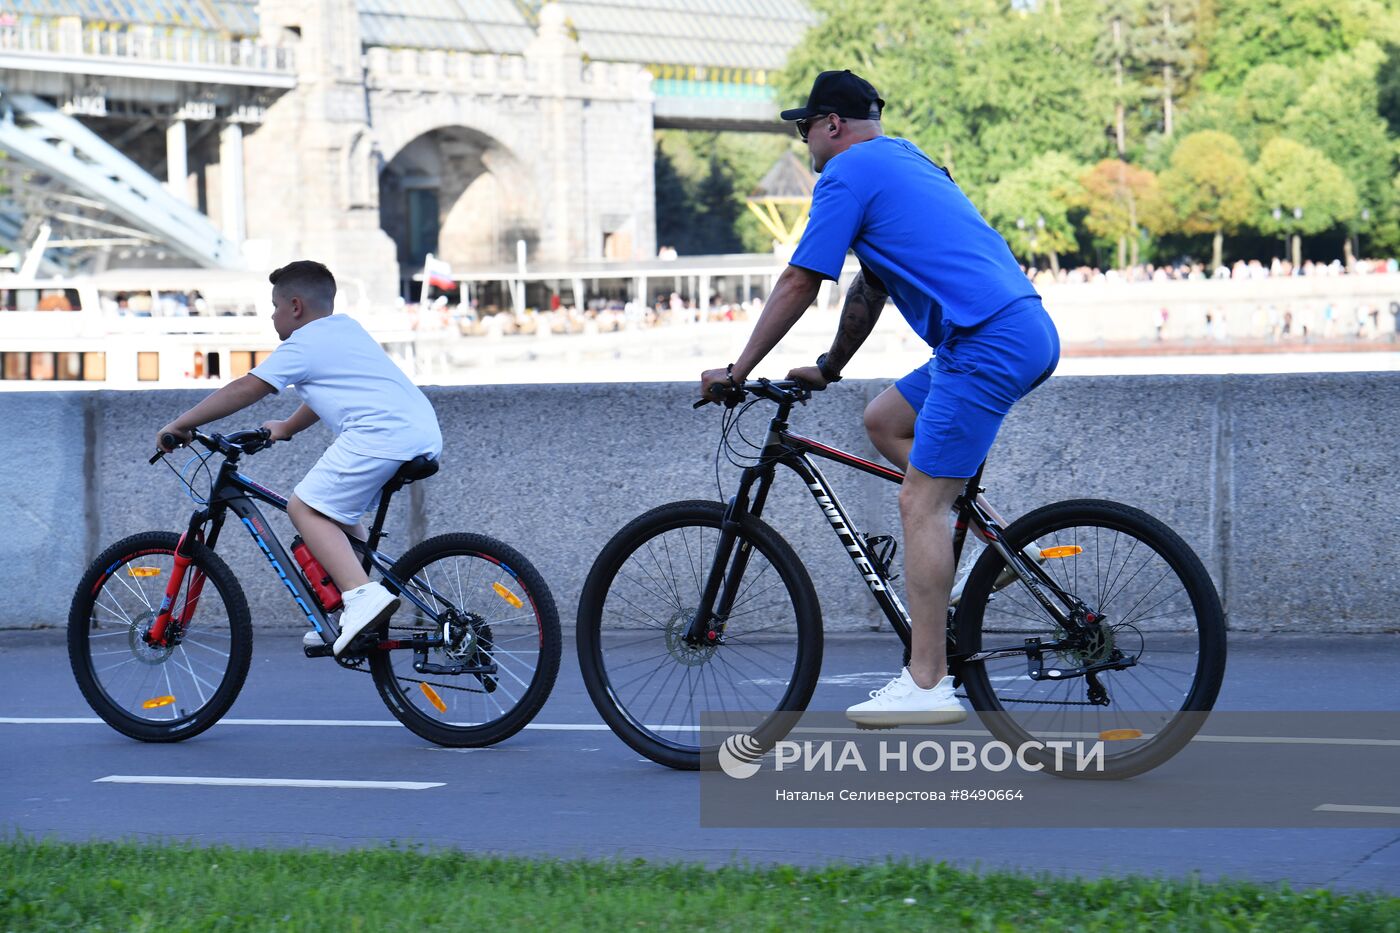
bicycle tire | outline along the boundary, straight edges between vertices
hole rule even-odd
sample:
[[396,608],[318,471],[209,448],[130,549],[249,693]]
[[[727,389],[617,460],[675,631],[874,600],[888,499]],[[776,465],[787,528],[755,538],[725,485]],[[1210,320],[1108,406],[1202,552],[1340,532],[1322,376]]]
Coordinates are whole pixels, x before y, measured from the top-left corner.
[[[1082,675],[1062,681],[1034,680],[1028,675],[1026,654],[962,664],[958,673],[984,724],[995,737],[1013,747],[1051,735],[1104,740],[1103,768],[1079,771],[1048,751],[1026,754],[1050,773],[1081,779],[1125,779],[1155,768],[1176,754],[1197,733],[1219,692],[1226,662],[1226,624],[1217,591],[1200,559],[1171,528],[1139,509],[1110,501],[1084,499],[1051,504],[1030,512],[1006,529],[1006,538],[1015,549],[1059,547],[1070,553],[1054,554],[1040,565],[1062,587],[1107,617],[1090,645],[1079,651],[1056,653],[1045,662],[1051,667],[1093,663],[1107,659],[1114,648],[1137,661],[1136,666],[1100,673],[1111,705],[1089,705],[1086,678]],[[1024,643],[1011,636],[1037,635],[1048,641],[1061,632],[1019,579],[998,592],[993,589],[1006,562],[990,547],[976,560],[954,622],[959,653]]]
[[[753,547],[744,585],[728,619],[721,645],[696,648],[685,646],[677,637],[699,601],[726,511],[724,504],[694,499],[655,507],[627,524],[603,548],[593,564],[581,595],[577,620],[577,648],[585,687],[604,721],[628,746],[652,761],[676,769],[697,771],[731,733],[722,723],[709,725],[719,738],[706,743],[700,733],[702,712],[748,714],[734,719],[734,732],[746,732],[764,750],[784,736],[795,716],[807,707],[819,677],[823,641],[819,601],[808,574],[794,550],[766,522],[749,515],[740,520],[739,540]],[[657,709],[664,697],[643,695],[658,675],[662,691],[680,670],[683,678],[664,710]],[[628,659],[660,648],[659,667],[649,675],[632,675],[628,668],[647,662]],[[773,609],[751,603],[781,583],[788,602]],[[751,676],[761,662],[760,651],[777,658],[774,677]],[[680,724],[668,722],[687,685]],[[657,616],[637,605],[637,599],[657,599]],[[771,566],[778,581],[754,590]],[[772,678],[780,691],[760,689]],[[653,713],[662,713],[662,723],[647,723]],[[720,665],[724,665],[729,684],[721,684]],[[751,675],[739,682],[734,675],[746,671]],[[648,679],[634,692],[632,687],[644,676]],[[754,565],[753,554],[768,565]]]
[[369,666],[382,701],[402,724],[424,739],[446,747],[485,747],[509,738],[526,726],[544,705],[557,678],[561,654],[561,635],[557,611],[550,589],[534,566],[517,550],[491,537],[470,533],[448,533],[425,540],[409,550],[392,567],[389,575],[409,586],[417,586],[420,597],[432,605],[436,613],[430,618],[406,598],[389,625],[389,635],[440,630],[449,606],[462,614],[463,643],[457,649],[435,648],[428,657],[445,665],[489,661],[496,663],[497,675],[419,673],[413,669],[413,653],[403,649],[370,651]]
[[[67,635],[70,664],[83,697],[101,718],[120,733],[146,742],[174,742],[192,738],[217,723],[232,705],[245,681],[252,654],[252,629],[246,598],[231,569],[211,550],[198,542],[185,545],[191,560],[180,598],[170,610],[178,618],[199,572],[205,578],[190,625],[169,649],[151,648],[140,637],[154,619],[164,595],[167,562],[172,567],[180,534],[156,531],[132,535],[108,547],[84,572],[70,606]],[[198,707],[186,705],[190,696],[198,697]],[[204,679],[205,672],[218,677],[217,684]]]

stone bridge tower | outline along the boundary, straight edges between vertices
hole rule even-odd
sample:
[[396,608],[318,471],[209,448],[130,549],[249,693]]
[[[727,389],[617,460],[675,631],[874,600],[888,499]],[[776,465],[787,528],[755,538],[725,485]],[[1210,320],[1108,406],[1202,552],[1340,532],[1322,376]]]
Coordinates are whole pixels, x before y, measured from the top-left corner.
[[382,302],[401,292],[430,250],[459,268],[514,265],[517,240],[525,240],[531,263],[650,257],[655,251],[652,167],[653,127],[650,75],[634,64],[586,63],[561,10],[550,3],[540,10],[536,39],[518,56],[453,53],[438,50],[363,48],[355,0],[261,0],[263,42],[296,46],[298,87],[269,107],[264,124],[248,138],[248,239],[244,251],[254,268],[306,257],[325,261],[343,282],[347,299]]
[[390,300],[397,290],[393,242],[379,227],[376,178],[377,164],[365,98],[360,34],[355,0],[261,0],[260,11],[263,42],[295,46],[299,86],[268,109],[263,125],[246,139],[247,164],[254,167],[247,179],[248,238],[243,249],[252,267],[276,266],[295,258],[313,258],[326,263],[342,282],[342,293],[353,302],[362,297],[378,302]]

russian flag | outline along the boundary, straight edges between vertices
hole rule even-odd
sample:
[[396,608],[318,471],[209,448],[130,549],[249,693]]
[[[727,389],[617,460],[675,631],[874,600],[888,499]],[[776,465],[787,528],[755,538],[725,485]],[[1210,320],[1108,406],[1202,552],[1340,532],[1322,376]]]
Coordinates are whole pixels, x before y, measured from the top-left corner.
[[443,290],[455,289],[457,285],[451,274],[450,264],[443,260],[437,258],[431,253],[427,253],[424,262],[423,275],[428,285]]

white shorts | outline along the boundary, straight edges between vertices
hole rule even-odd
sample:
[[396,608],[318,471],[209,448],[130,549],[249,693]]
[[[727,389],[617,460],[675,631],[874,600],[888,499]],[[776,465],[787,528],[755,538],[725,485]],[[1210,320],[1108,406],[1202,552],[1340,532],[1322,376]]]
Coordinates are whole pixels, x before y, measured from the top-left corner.
[[346,450],[337,438],[294,490],[295,495],[308,506],[339,523],[353,525],[359,522],[364,513],[377,506],[383,486],[392,478],[405,461],[372,457]]

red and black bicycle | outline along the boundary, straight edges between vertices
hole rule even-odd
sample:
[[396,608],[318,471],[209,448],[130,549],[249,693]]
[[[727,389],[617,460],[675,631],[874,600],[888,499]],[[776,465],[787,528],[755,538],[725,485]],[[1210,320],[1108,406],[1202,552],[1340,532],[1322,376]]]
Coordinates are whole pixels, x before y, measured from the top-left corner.
[[[68,641],[71,666],[85,698],[102,719],[124,735],[150,742],[180,741],[208,729],[228,711],[244,683],[252,653],[252,630],[247,599],[234,573],[214,551],[229,512],[237,516],[290,594],[302,618],[321,637],[303,650],[308,657],[333,657],[339,596],[328,579],[308,579],[266,522],[256,502],[284,511],[288,500],[238,472],[239,459],[270,446],[268,431],[260,430],[224,435],[195,432],[193,440],[208,450],[189,462],[210,477],[207,494],[197,494],[193,482],[180,475],[199,504],[184,533],[154,531],[133,535],[109,547],[87,568],[69,609]],[[343,667],[370,672],[383,701],[398,720],[421,737],[445,746],[483,746],[498,742],[520,731],[544,705],[557,676],[562,643],[554,600],[542,577],[520,552],[483,534],[447,533],[422,541],[395,560],[378,551],[391,497],[404,486],[437,473],[437,461],[420,458],[406,463],[384,489],[367,541],[351,540],[367,573],[374,569],[405,604],[383,632],[375,633],[351,656],[334,659]],[[208,460],[223,457],[215,473],[205,469]]]
[[[743,469],[736,494],[726,502],[694,500],[661,505],[631,521],[604,546],[585,582],[577,617],[578,652],[585,684],[604,720],[632,749],[674,768],[694,769],[729,736],[746,732],[763,748],[781,739],[810,700],[818,681],[823,651],[822,617],[816,592],[798,554],[761,517],[779,465],[795,472],[816,502],[909,655],[910,619],[891,582],[895,540],[859,531],[815,460],[832,461],[897,484],[902,473],[791,432],[788,421],[795,405],[810,400],[811,390],[798,383],[758,380],[731,394],[719,445]],[[1078,499],[1040,507],[1007,525],[983,496],[980,467],[955,504],[957,556],[970,536],[986,547],[955,589],[947,620],[949,669],[993,736],[1014,747],[1075,737],[1106,742],[1104,769],[1074,776],[1120,778],[1142,773],[1174,755],[1198,730],[1222,683],[1226,651],[1224,615],[1216,589],[1198,557],[1173,530],[1139,509],[1106,500]],[[778,406],[762,443],[740,451],[734,440],[741,414],[760,401]],[[1031,754],[1047,770],[1058,771],[1057,757]]]

